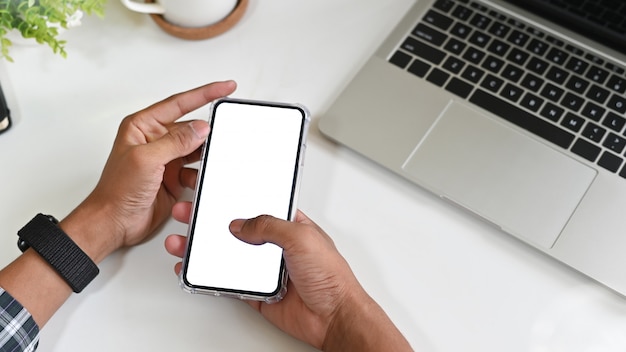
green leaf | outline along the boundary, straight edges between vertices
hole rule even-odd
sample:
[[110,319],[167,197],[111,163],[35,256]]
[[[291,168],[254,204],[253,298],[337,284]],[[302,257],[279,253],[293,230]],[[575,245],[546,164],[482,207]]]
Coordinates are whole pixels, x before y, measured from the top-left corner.
[[57,27],[67,28],[67,19],[79,9],[88,15],[95,14],[100,17],[104,17],[104,10],[107,0],[0,0],[0,57],[13,61],[9,54],[9,49],[12,43],[5,37],[8,31],[18,30],[24,38],[33,38],[39,43],[48,45],[54,52],[66,58],[65,46],[66,42],[58,39],[59,32]]

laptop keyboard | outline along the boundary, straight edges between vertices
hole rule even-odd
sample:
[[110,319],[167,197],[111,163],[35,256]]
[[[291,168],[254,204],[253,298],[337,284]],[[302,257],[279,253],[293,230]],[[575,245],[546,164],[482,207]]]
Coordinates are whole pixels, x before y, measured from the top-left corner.
[[469,0],[438,0],[389,58],[390,62],[512,123],[540,137],[625,178],[626,124],[626,79],[624,67],[609,61],[530,25],[477,2]]

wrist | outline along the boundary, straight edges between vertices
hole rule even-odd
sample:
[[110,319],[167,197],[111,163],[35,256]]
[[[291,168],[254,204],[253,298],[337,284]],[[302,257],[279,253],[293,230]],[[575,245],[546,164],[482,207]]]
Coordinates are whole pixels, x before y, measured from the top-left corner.
[[355,292],[351,292],[347,294],[342,303],[337,309],[328,327],[322,347],[322,351],[342,351],[346,350],[348,343],[353,344],[361,333],[360,331],[365,325],[363,319],[368,318],[367,314],[369,307],[373,301],[365,291],[360,288]]
[[97,264],[122,246],[123,233],[119,231],[117,225],[110,219],[114,218],[108,214],[106,207],[100,207],[92,204],[87,199],[59,223],[59,227]]
[[349,296],[338,309],[328,329],[322,348],[324,352],[341,351],[380,351],[384,350],[393,351],[413,351],[408,342],[392,322],[384,311],[361,287],[358,291]]

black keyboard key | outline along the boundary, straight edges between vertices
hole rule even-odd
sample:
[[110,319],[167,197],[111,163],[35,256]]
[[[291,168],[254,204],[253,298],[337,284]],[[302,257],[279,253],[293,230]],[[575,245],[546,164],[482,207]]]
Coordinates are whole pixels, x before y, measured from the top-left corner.
[[603,144],[603,146],[618,154],[621,154],[624,149],[625,146],[626,148],[626,139],[623,138],[613,133],[609,133]]
[[473,26],[482,30],[486,30],[492,21],[490,18],[479,13],[476,13],[470,22]]
[[526,66],[529,70],[538,74],[541,75],[545,72],[549,65],[548,62],[547,62],[536,57],[532,57]]
[[555,105],[551,103],[547,103],[544,107],[540,113],[540,115],[552,121],[557,122],[558,122],[565,111],[564,109]]
[[517,102],[520,98],[524,91],[520,88],[511,84],[506,84],[502,90],[500,94],[503,97],[508,100],[513,102]]
[[498,73],[500,70],[504,65],[504,61],[493,56],[489,55],[484,61],[482,65],[481,66],[486,69],[492,72],[493,73]]
[[555,66],[551,66],[546,74],[546,78],[547,78],[552,81],[559,84],[563,84],[567,78],[569,74],[568,72]]
[[585,127],[582,133],[582,135],[590,140],[595,142],[598,143],[602,140],[606,132],[606,129],[589,122]]
[[489,15],[493,17],[497,20],[503,22],[505,22],[507,18],[506,16],[499,12],[493,11],[495,10],[490,10],[489,13]]
[[626,79],[623,79],[625,78],[614,75],[613,74],[607,83],[607,87],[619,93],[623,93],[626,92]]
[[521,82],[522,86],[534,92],[537,92],[543,84],[544,80],[532,74],[528,73]]
[[584,76],[590,79],[599,84],[601,84],[605,81],[608,76],[609,72],[597,66],[593,66],[586,72],[588,73]]
[[615,173],[618,170],[622,163],[623,159],[609,152],[605,151],[602,155],[598,161],[598,165],[599,165],[608,170]]
[[606,100],[608,97],[610,93],[609,91],[603,88],[596,85],[592,85],[588,92],[587,91],[586,97],[593,100],[598,103],[603,104]]
[[451,56],[449,56],[444,63],[442,67],[452,73],[457,74],[462,70],[465,64],[465,62],[455,57]]
[[510,30],[509,26],[503,23],[498,22],[494,22],[489,29],[488,32],[499,38],[504,38]]
[[490,52],[498,56],[503,57],[506,53],[510,47],[510,45],[497,39],[494,39],[491,43],[487,49]]
[[572,90],[575,92],[582,94],[586,90],[589,85],[588,81],[575,75],[573,75],[568,81],[566,85],[567,88]]
[[474,33],[470,36],[469,41],[470,43],[475,45],[481,48],[485,47],[487,44],[491,39],[491,37],[483,33],[478,31],[474,31]]
[[454,20],[433,10],[429,10],[422,20],[428,23],[435,27],[436,27],[445,31],[451,26]]
[[517,48],[513,48],[507,57],[507,59],[520,66],[523,66],[525,62],[526,62],[530,55],[527,53]]
[[461,76],[469,81],[473,83],[478,83],[483,76],[484,75],[484,71],[474,66],[470,65],[468,65],[464,71]]
[[522,69],[511,64],[507,64],[507,65],[503,70],[501,74],[504,78],[509,80],[513,82],[518,82],[524,72]]
[[561,65],[565,63],[569,56],[565,51],[556,48],[552,48],[548,53],[546,56],[546,59],[554,64]]
[[533,114],[527,112],[505,101],[482,90],[479,89],[474,92],[470,98],[471,102],[494,114],[499,116],[506,120],[543,138],[563,148],[569,148],[574,139],[574,135],[548,122],[537,117]]
[[454,1],[450,0],[438,0],[433,6],[438,9],[444,12],[447,12],[451,10],[454,5]]
[[565,49],[572,53],[576,55],[581,56],[584,54],[584,51],[580,49],[569,44],[568,43],[565,47]]
[[479,11],[486,13],[488,10],[488,8],[475,2],[471,2],[470,5],[473,8],[478,10]]
[[424,77],[430,69],[431,65],[418,59],[415,59],[411,64],[408,69],[408,71],[418,76],[419,77]]
[[524,29],[525,28],[525,24],[524,23],[517,20],[513,18],[509,18],[507,21],[507,23],[512,25],[512,26],[520,29]]
[[617,74],[624,74],[626,71],[626,69],[625,69],[610,62],[607,62],[604,66],[610,71],[611,71]]
[[548,44],[543,41],[541,41],[537,39],[533,39],[526,48],[529,50],[533,53],[538,56],[542,56],[547,50],[549,46]]
[[400,51],[396,51],[391,57],[388,62],[390,62],[397,66],[401,68],[405,68],[408,65],[412,58],[411,56],[405,53]]
[[464,21],[470,18],[473,13],[474,12],[470,9],[464,6],[460,5],[458,5],[453,11],[451,15],[459,19]]
[[461,80],[455,77],[453,77],[450,81],[445,88],[447,90],[461,97],[462,98],[467,98],[471,92],[473,88],[473,86],[468,83]]
[[571,113],[567,113],[563,119],[561,123],[561,125],[573,131],[573,132],[577,132],[580,131],[584,123],[584,118],[581,117]]
[[547,83],[545,87],[543,88],[540,95],[552,101],[557,102],[559,101],[562,96],[564,92],[564,90],[550,83]]
[[520,104],[524,107],[534,112],[537,112],[543,103],[544,101],[543,99],[534,95],[530,93],[527,93],[522,100]]
[[500,89],[504,82],[503,80],[490,74],[488,74],[482,82],[481,85],[483,88],[487,89],[492,92],[496,92]]
[[454,38],[450,38],[444,47],[445,50],[452,53],[456,55],[460,55],[463,50],[465,49],[466,45],[466,44]]
[[583,60],[576,57],[571,57],[567,64],[566,63],[566,68],[574,73],[581,75],[583,75],[589,64]]
[[623,114],[626,113],[626,99],[623,97],[616,95],[612,95],[608,102],[607,106],[611,109]]
[[571,151],[580,156],[592,162],[596,160],[601,151],[601,148],[595,145],[584,140],[579,138],[574,144],[571,149]]
[[476,48],[470,46],[465,52],[463,55],[463,58],[470,62],[478,65],[485,55],[484,51],[479,50]]
[[450,76],[449,74],[437,68],[434,68],[431,72],[426,78],[426,80],[430,82],[439,86],[443,86],[447,80]]
[[584,99],[577,95],[567,92],[561,101],[560,104],[564,107],[576,112],[581,108],[584,102]]
[[529,33],[537,37],[542,38],[545,36],[545,33],[537,29],[532,27],[529,27],[525,30]]
[[581,112],[583,116],[587,117],[595,121],[600,121],[600,120],[606,111],[606,109],[593,103],[594,102],[587,102],[587,103]]
[[561,40],[554,37],[548,35],[545,40],[552,44],[560,47],[564,46],[564,42]]
[[[557,46],[563,46],[564,43],[560,40],[550,35],[549,34],[546,38],[546,41]],[[554,2],[563,2],[560,0],[556,0],[558,1],[551,0]]]
[[612,112],[609,112],[606,117],[602,122],[603,125],[613,130],[613,131],[620,132],[626,124],[626,118],[623,117],[616,114]]
[[402,48],[432,63],[437,64],[441,63],[441,62],[446,55],[446,53],[427,44],[413,38],[409,37],[404,42],[401,47]]
[[523,47],[526,43],[530,37],[529,36],[529,35],[523,32],[518,30],[514,30],[508,37],[507,40],[512,43],[520,47]]
[[447,35],[433,28],[422,23],[421,23],[413,30],[412,34],[417,37],[435,46],[439,46],[443,44],[447,38]]
[[470,27],[462,23],[456,23],[450,31],[450,33],[462,39],[468,38],[467,37],[471,31]]
[[604,60],[596,56],[589,53],[588,52],[585,56],[585,58],[593,63],[598,65],[602,65],[604,62]]

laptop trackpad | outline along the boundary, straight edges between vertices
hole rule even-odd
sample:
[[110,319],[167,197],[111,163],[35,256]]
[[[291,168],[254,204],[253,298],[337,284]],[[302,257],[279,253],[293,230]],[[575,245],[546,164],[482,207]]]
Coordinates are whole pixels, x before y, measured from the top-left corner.
[[433,191],[476,213],[480,216],[500,226],[503,230],[544,248],[551,248],[596,175],[595,170],[479,112],[463,105],[451,102],[403,165],[403,169],[413,178]]

